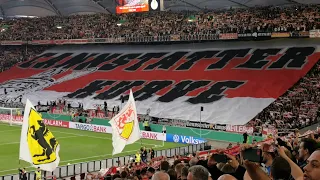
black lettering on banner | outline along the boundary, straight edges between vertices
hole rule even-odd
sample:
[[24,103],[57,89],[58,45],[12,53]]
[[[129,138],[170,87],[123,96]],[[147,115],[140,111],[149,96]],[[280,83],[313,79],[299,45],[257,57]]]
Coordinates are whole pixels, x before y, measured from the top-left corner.
[[178,70],[188,70],[198,61],[204,59],[206,59],[214,57],[219,51],[202,51],[200,52],[196,52],[190,55],[186,58],[188,61],[182,64],[177,68],[175,69]]
[[145,64],[148,61],[155,58],[160,58],[168,53],[147,53],[137,59],[139,60],[138,63],[135,64],[131,66],[126,68],[125,70],[128,71],[135,71]]
[[163,102],[170,102],[176,99],[185,95],[189,92],[201,87],[208,85],[211,81],[196,81],[186,80],[188,81],[184,81],[180,82],[173,87],[169,92],[162,96],[158,98],[158,101]]
[[97,80],[93,82],[92,82],[88,85],[82,89],[79,89],[76,91],[67,95],[68,98],[85,98],[94,94],[95,92],[100,90],[104,88],[106,86],[111,85],[116,82],[114,81]]
[[237,88],[245,83],[246,82],[238,81],[221,81],[223,82],[218,82],[211,86],[211,88],[206,91],[203,92],[196,97],[190,98],[187,101],[193,104],[206,103],[211,103],[219,100],[224,97],[224,95],[223,93],[228,89],[233,89]]
[[294,68],[298,69],[302,68],[306,61],[307,56],[308,56],[314,53],[315,49],[314,47],[292,47],[294,48],[289,48],[281,58],[280,56],[280,59],[273,63],[267,68],[272,69],[280,69],[285,67],[286,68]]
[[122,81],[117,84],[113,86],[108,90],[102,93],[93,98],[95,99],[99,99],[103,100],[112,99],[118,96],[119,96],[132,88],[136,86],[140,86],[146,81]]
[[126,54],[121,56],[117,59],[113,61],[110,63],[104,65],[99,68],[99,70],[106,71],[112,70],[118,67],[126,64],[130,62],[130,60],[134,59],[141,55],[140,53],[136,53],[132,54]]
[[167,70],[179,61],[184,55],[188,53],[189,52],[176,52],[172,54],[163,58],[157,62],[146,67],[144,70],[152,70],[156,68],[156,69]]
[[67,69],[85,61],[88,59],[97,55],[97,53],[93,53],[88,55],[88,53],[83,53],[79,54],[73,57],[65,62],[61,64],[56,65],[55,68],[63,68]]
[[[134,95],[136,101],[142,101],[147,99],[151,97],[156,93],[162,89],[172,84],[174,82],[167,80],[165,81],[152,81],[147,84],[141,89],[135,92],[134,92],[133,96]],[[127,95],[123,98],[126,100],[128,100],[129,96]]]
[[111,55],[107,53],[103,53],[105,54],[101,54],[97,56],[97,57],[90,61],[84,62],[75,67],[74,70],[82,70],[86,68],[94,68],[99,66],[100,64],[105,63],[113,59],[118,57],[118,56],[122,54],[111,54]]
[[270,55],[275,55],[282,49],[258,49],[256,50],[255,50],[249,60],[242,64],[237,66],[236,68],[240,68],[257,69],[261,69],[270,61],[265,59]]
[[42,69],[48,68],[52,66],[58,62],[72,55],[74,53],[64,53],[56,57],[54,57],[50,59],[43,62],[39,62],[33,66],[33,68]]
[[58,53],[46,53],[44,54],[43,54],[39,56],[37,56],[30,60],[19,65],[19,67],[23,68],[27,68],[32,65],[35,61],[40,59],[42,58],[46,58],[51,57],[57,54]]
[[226,50],[218,54],[217,57],[222,57],[219,61],[215,63],[208,66],[207,69],[207,70],[220,69],[224,68],[233,58],[238,57],[245,57],[249,51],[251,49],[239,49],[237,50]]

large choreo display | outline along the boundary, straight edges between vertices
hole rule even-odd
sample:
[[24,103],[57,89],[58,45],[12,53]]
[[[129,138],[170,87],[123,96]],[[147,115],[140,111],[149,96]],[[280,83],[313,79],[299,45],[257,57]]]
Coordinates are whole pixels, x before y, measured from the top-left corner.
[[[163,118],[199,121],[200,107],[205,107],[201,115],[201,121],[216,124],[243,125],[253,118],[266,107],[290,88],[316,64],[320,57],[319,48],[310,46],[301,47],[274,47],[252,48],[215,49],[211,48],[195,50],[140,50],[110,52],[103,49],[80,48],[73,50],[56,51],[55,49],[49,50],[26,62],[20,64],[6,72],[1,73],[0,80],[0,99],[4,101],[19,101],[19,97],[28,98],[36,105],[39,100],[43,105],[47,102],[63,98],[70,102],[82,102],[85,109],[95,109],[97,104],[103,104],[106,100],[110,106],[121,104],[120,96],[123,96],[126,102],[130,88],[137,104],[137,113],[144,114],[150,109],[150,116]],[[3,94],[5,89],[8,94]]]

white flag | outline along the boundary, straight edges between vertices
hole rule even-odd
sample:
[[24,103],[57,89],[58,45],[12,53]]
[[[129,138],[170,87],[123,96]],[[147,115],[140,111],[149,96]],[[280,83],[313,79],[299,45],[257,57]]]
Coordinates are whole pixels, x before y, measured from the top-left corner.
[[19,159],[23,160],[30,163],[35,167],[39,167],[43,170],[52,172],[58,167],[60,160],[59,154],[60,146],[50,130],[46,126],[43,121],[41,114],[36,111],[30,101],[27,99],[24,113],[22,129],[21,131],[20,146]]
[[116,154],[121,153],[126,145],[128,144],[132,144],[138,140],[140,139],[140,134],[139,123],[138,121],[136,108],[134,99],[131,89],[130,92],[129,99],[127,103],[123,108],[116,116],[111,119],[109,123],[111,124],[113,132],[112,131],[113,151],[112,155]]

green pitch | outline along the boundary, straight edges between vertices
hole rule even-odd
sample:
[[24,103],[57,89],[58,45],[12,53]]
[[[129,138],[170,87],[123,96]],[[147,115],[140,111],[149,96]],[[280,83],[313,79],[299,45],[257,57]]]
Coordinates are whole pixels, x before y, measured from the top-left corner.
[[[49,127],[60,144],[60,166],[67,165],[68,163],[73,164],[83,162],[105,159],[111,157],[112,149],[112,135],[110,134],[99,133],[54,127]],[[18,173],[18,168],[27,167],[27,170],[33,170],[28,163],[21,161],[19,166],[19,148],[20,140],[21,126],[10,126],[7,124],[0,123],[0,176],[5,175]],[[142,139],[142,145],[148,148],[152,147],[156,150],[166,149],[184,146],[183,144],[171,143],[165,142],[163,147],[163,142],[159,141]],[[126,146],[123,153],[113,156],[116,157],[135,154],[141,147],[140,140],[135,143]]]

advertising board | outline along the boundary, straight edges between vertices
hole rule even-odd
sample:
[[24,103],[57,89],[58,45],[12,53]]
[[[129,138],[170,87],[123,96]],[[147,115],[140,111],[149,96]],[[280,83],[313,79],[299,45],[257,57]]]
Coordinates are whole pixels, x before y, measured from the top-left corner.
[[116,0],[117,4],[116,9],[116,13],[118,14],[134,12],[145,12],[149,11],[149,4],[148,0]]
[[252,134],[254,130],[254,128],[249,126],[233,125],[227,125],[226,127],[226,131],[228,132],[241,133],[241,134],[247,132],[245,133]]
[[205,139],[196,137],[188,136],[173,134],[166,134],[166,141],[168,142],[172,142],[186,144],[198,144],[206,142],[206,140]]

